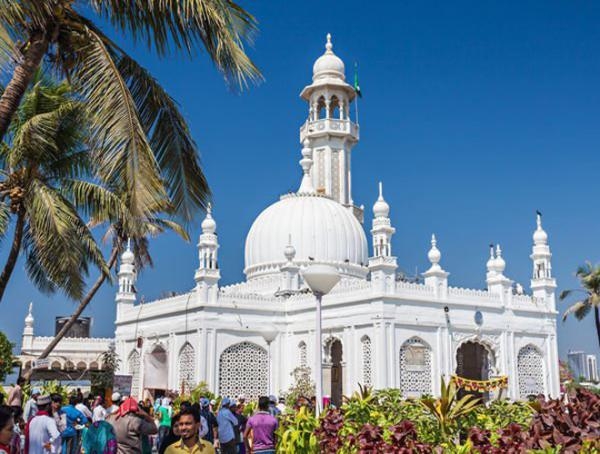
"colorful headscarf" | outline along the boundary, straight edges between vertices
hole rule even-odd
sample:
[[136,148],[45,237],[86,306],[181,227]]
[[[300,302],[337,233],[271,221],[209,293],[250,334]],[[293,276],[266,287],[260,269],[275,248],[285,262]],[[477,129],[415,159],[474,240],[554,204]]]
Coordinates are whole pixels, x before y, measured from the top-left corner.
[[118,418],[122,417],[129,413],[137,413],[139,409],[138,403],[131,396],[123,401],[119,407],[118,411],[116,413]]

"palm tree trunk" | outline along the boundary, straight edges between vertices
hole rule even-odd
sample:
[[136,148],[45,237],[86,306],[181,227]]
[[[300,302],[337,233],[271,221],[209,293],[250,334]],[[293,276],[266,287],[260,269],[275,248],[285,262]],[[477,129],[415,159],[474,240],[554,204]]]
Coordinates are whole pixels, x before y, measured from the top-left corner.
[[598,305],[595,305],[594,307],[595,319],[596,328],[599,345],[600,345],[600,309]]
[[21,207],[18,212],[14,236],[10,251],[6,263],[2,272],[0,275],[0,301],[1,301],[9,280],[16,264],[21,247],[23,237],[25,221],[25,210]]
[[[93,298],[106,279],[107,275],[102,273],[82,300],[76,310],[68,321],[48,345],[37,359],[46,358],[63,338],[67,332],[73,325],[84,310]],[[118,248],[116,244],[112,250],[110,258],[107,264],[109,271],[113,267],[116,262],[118,255]],[[23,377],[28,381],[32,375],[33,369],[29,369],[23,373]]]
[[2,140],[19,105],[24,94],[49,47],[48,33],[38,32],[31,35],[27,48],[21,58],[14,70],[12,77],[0,99],[0,141]]

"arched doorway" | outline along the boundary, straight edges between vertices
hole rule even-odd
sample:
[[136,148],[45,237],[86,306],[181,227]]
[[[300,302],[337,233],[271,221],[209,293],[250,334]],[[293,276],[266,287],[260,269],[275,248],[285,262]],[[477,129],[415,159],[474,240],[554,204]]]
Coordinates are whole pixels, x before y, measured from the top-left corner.
[[325,344],[325,362],[323,370],[324,390],[324,395],[329,395],[332,404],[338,407],[342,404],[343,388],[343,350],[341,341],[336,338],[329,338]]
[[[490,370],[493,359],[489,350],[481,343],[474,341],[469,341],[464,343],[458,348],[456,356],[457,365],[456,374],[460,377],[473,380],[488,380],[490,375]],[[469,392],[477,397],[481,398],[485,401],[489,399],[489,393]],[[459,398],[468,392],[459,389]]]
[[161,346],[157,344],[151,352],[145,355],[144,362],[144,389],[147,389],[151,391],[155,397],[164,395],[164,394],[168,388],[168,359],[166,350]]

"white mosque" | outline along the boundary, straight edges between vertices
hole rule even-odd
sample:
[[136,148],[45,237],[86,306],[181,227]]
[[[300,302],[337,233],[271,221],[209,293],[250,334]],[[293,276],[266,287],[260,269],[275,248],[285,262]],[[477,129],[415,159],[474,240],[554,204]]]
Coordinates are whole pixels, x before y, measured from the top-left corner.
[[[309,367],[313,375],[316,349],[322,349],[324,393],[337,402],[363,384],[379,388],[399,388],[405,396],[436,394],[442,377],[456,376],[479,381],[505,379],[508,398],[523,399],[532,394],[559,395],[559,385],[555,297],[556,281],[552,276],[551,253],[539,213],[533,235],[531,296],[503,274],[506,266],[500,247],[492,248],[487,263],[487,290],[472,290],[450,286],[434,235],[428,255],[431,266],[417,282],[403,279],[392,251],[393,228],[381,185],[373,210],[370,250],[363,224],[363,209],[353,204],[350,153],[359,140],[359,128],[348,115],[356,91],[346,82],[344,62],[335,55],[328,35],[325,53],[314,62],[312,83],[303,89],[300,96],[308,103],[308,119],[300,128],[302,180],[296,193],[285,194],[258,215],[247,236],[245,246],[245,282],[220,287],[217,226],[209,208],[198,243],[199,265],[194,274],[195,286],[189,293],[140,304],[135,291],[136,272],[133,253],[128,249],[121,257],[116,305],[115,347],[122,361],[120,373],[133,375],[132,394],[140,397],[146,392],[189,389],[202,380],[222,396],[237,396],[240,392],[252,397],[284,391],[293,383],[292,372],[299,367]],[[302,278],[302,271],[316,263],[335,267],[342,279],[323,299],[321,343],[315,341],[315,299]],[[29,345],[34,343],[31,318],[26,327]]]

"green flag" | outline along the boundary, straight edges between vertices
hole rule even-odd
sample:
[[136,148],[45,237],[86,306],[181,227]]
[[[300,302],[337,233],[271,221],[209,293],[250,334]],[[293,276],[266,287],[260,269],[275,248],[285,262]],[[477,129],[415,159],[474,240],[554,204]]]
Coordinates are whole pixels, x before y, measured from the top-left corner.
[[358,74],[358,65],[359,64],[355,63],[355,67],[354,84],[354,89],[358,97],[362,98],[362,94],[359,83]]

